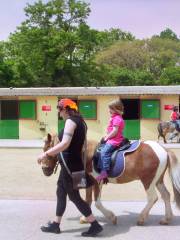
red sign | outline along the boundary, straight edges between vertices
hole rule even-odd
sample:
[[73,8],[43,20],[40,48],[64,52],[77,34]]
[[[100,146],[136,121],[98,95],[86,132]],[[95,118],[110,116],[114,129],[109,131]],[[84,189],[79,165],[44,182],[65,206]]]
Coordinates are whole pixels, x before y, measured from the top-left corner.
[[174,106],[175,105],[164,105],[164,109],[167,110],[172,110]]
[[51,111],[51,105],[42,105],[42,111]]

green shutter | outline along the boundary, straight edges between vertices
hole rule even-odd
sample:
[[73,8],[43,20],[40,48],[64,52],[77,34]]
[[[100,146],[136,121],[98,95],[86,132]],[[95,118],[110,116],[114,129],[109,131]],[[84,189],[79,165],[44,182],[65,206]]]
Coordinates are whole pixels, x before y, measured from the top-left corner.
[[140,120],[125,120],[125,126],[124,131],[123,133],[125,137],[129,139],[134,140],[140,139]]
[[65,121],[61,119],[59,120],[58,121],[58,132],[59,132],[63,129],[65,125]]
[[0,139],[19,139],[19,121],[17,120],[0,120]]
[[20,105],[19,108],[19,117],[23,119],[36,119],[36,102],[34,101],[20,101],[19,104]]
[[153,118],[155,119],[159,119],[160,117],[160,104],[159,100],[142,100],[141,103],[141,117],[147,119]]
[[97,104],[96,100],[81,100],[78,102],[79,108],[79,110],[82,116],[86,119],[97,119]]

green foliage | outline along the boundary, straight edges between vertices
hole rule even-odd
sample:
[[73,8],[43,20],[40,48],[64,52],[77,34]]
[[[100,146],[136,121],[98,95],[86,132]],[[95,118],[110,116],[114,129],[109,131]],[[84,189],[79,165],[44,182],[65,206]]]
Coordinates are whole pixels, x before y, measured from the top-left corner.
[[123,86],[141,85],[152,85],[153,79],[153,77],[151,73],[147,71],[139,70],[135,70],[124,68],[112,68],[112,71],[111,69],[110,74],[114,83],[114,85]]
[[9,38],[8,42],[0,42],[0,87],[40,87],[73,86],[105,86],[128,85],[136,85],[179,84],[180,78],[179,74],[180,54],[180,42],[176,34],[170,29],[166,29],[158,35],[146,40],[137,40],[131,33],[122,31],[121,29],[112,28],[108,30],[98,31],[89,27],[86,22],[90,12],[89,4],[79,0],[50,0],[45,3],[40,0],[32,4],[28,4],[25,9],[26,19]]
[[[111,72],[114,83],[118,85],[156,85],[163,82],[164,73],[167,68],[173,68],[179,63],[180,59],[180,41],[176,41],[168,39],[164,39],[153,37],[152,39],[144,40],[124,41],[120,41],[112,45],[108,48],[100,52],[96,56],[96,63],[112,69]],[[178,84],[178,76],[175,78],[171,77],[168,81],[164,79],[164,83],[173,84]]]
[[129,32],[124,32],[120,29],[112,28],[109,30],[107,30],[99,32],[98,31],[97,38],[99,44],[98,45],[98,50],[101,50],[112,45],[114,43],[120,40],[125,41],[132,41],[136,38]]
[[172,83],[176,85],[176,84],[179,85],[180,85],[180,67],[178,66],[174,67],[169,67],[165,69],[164,70],[161,75],[159,80],[159,84],[164,85],[171,85]]
[[161,32],[159,36],[155,36],[158,37],[159,37],[163,39],[164,39],[179,40],[177,36],[171,29],[167,28],[165,30]]
[[11,80],[13,77],[13,72],[11,63],[6,57],[6,43],[2,42],[0,42],[0,86],[3,87],[10,86],[11,84]]
[[25,9],[27,20],[19,27],[15,33],[11,35],[9,42],[9,50],[14,67],[15,74],[13,82],[16,86],[22,85],[23,86],[62,86],[77,85],[76,75],[78,72],[82,63],[87,60],[86,64],[89,64],[89,59],[85,56],[90,56],[91,44],[88,45],[89,49],[81,44],[85,34],[86,26],[85,21],[90,11],[88,5],[79,1],[72,0],[70,1],[66,0],[62,1],[58,0],[53,0],[46,3],[39,1],[33,5],[28,5]]

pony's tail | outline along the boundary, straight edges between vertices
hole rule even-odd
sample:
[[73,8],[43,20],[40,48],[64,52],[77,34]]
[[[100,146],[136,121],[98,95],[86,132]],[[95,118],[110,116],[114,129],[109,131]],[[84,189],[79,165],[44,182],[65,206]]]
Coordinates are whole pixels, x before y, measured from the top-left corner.
[[178,160],[176,156],[172,151],[168,150],[167,153],[168,151],[169,163],[169,173],[171,178],[172,186],[173,184],[174,199],[178,208],[180,209],[180,163],[179,165]]

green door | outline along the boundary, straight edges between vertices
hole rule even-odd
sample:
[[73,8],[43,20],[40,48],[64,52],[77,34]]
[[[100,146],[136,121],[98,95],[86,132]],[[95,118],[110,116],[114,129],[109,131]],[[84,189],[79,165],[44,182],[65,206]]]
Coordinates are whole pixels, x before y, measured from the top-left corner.
[[135,140],[140,139],[140,120],[125,120],[124,136],[131,140]]
[[61,119],[58,119],[58,134],[61,130],[62,128],[63,130],[65,123],[65,121]]
[[140,100],[138,99],[122,99],[122,100],[124,107],[124,112],[123,117],[125,121],[125,123],[124,136],[131,140],[135,140],[140,139]]
[[0,120],[0,139],[19,139],[19,121],[17,120]]
[[1,100],[0,103],[0,139],[19,139],[19,129],[18,110],[18,100]]

